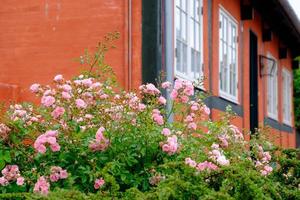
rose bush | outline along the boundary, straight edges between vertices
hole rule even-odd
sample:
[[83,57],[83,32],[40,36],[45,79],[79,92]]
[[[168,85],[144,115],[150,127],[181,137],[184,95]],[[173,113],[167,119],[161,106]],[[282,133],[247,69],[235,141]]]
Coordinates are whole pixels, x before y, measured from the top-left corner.
[[[229,109],[217,122],[209,119],[210,109],[205,105],[203,93],[194,90],[194,84],[188,81],[177,79],[174,83],[164,82],[157,87],[150,83],[142,85],[135,91],[122,91],[109,76],[105,77],[108,68],[103,62],[102,58],[107,49],[100,44],[92,62],[105,69],[100,75],[92,66],[90,70],[67,81],[63,75],[55,75],[52,86],[35,83],[29,89],[40,98],[40,105],[26,103],[11,105],[0,125],[0,169],[1,167],[0,186],[1,198],[12,199],[31,199],[44,198],[61,199],[63,194],[65,199],[172,199],[242,199],[297,199],[299,195],[299,161],[293,158],[289,158],[293,164],[287,164],[281,160],[284,154],[258,134],[250,143],[245,141],[241,130],[231,124],[232,114]],[[171,109],[167,109],[166,93],[170,94]],[[281,178],[283,169],[286,175]],[[297,180],[288,180],[294,176]]]

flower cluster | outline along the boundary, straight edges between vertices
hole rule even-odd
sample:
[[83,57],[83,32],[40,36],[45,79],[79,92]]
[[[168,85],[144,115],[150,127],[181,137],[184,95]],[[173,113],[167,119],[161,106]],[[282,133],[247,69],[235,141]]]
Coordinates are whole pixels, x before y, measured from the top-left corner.
[[34,191],[35,193],[39,193],[43,195],[47,195],[49,191],[50,185],[46,178],[44,176],[40,176],[38,180],[34,186],[33,192]]
[[221,150],[218,144],[214,144],[210,147],[212,147],[212,149],[209,153],[209,158],[215,162],[220,165],[229,165],[230,163],[230,161],[226,159],[225,155],[223,153],[222,148]]
[[68,175],[67,171],[62,169],[61,167],[57,166],[52,166],[50,170],[51,171],[50,176],[50,181],[52,182],[56,182],[61,179],[65,179],[69,176]]
[[15,104],[10,106],[10,113],[11,111],[10,119],[14,121],[18,121],[19,120],[23,121],[26,125],[30,125],[36,122],[40,121],[41,115],[34,115],[33,112],[33,108],[31,105],[25,106],[19,104]]
[[93,151],[103,151],[107,148],[109,144],[109,140],[104,137],[103,133],[105,130],[105,128],[104,127],[100,127],[97,131],[95,137],[95,139],[90,143],[89,148]]
[[236,140],[234,141],[242,141],[244,140],[244,136],[243,135],[238,128],[234,125],[229,125],[228,127],[230,131],[232,131],[234,139]]
[[9,127],[2,123],[0,123],[0,139],[2,140],[6,140],[8,138],[9,134],[9,133],[11,130]]
[[23,185],[24,183],[24,179],[20,174],[19,167],[16,165],[6,165],[6,167],[1,171],[3,176],[1,177],[0,178],[0,185],[5,186],[9,184],[10,182],[15,181],[17,185]]
[[167,138],[167,142],[166,143],[162,145],[162,150],[170,155],[172,155],[176,153],[178,149],[178,145],[179,147],[177,140],[177,136],[175,135],[173,135]]
[[157,109],[154,109],[152,112],[152,119],[159,125],[163,125],[164,124],[164,120],[162,114],[161,116],[161,112]]
[[48,144],[53,152],[56,152],[60,150],[60,146],[57,142],[57,140],[58,132],[53,130],[48,130],[50,131],[47,131],[43,134],[38,137],[34,143],[34,148],[40,153],[44,154],[46,151],[46,145]]
[[268,151],[264,151],[262,146],[260,145],[259,144],[257,148],[258,150],[258,159],[255,163],[255,167],[260,171],[263,176],[266,176],[270,174],[273,170],[273,168],[269,165],[269,161],[270,163],[272,157]]
[[189,101],[189,97],[193,95],[194,95],[194,88],[193,84],[189,81],[182,80],[180,79],[176,79],[174,85],[174,87],[170,94],[170,97],[174,100],[178,100],[179,102],[186,103]]
[[145,85],[141,85],[139,88],[139,90],[140,90],[142,94],[155,95],[159,95],[160,93],[160,91],[151,83],[149,83]]
[[94,187],[96,190],[103,186],[105,184],[105,180],[102,178],[98,179],[96,179],[94,183]]
[[185,159],[185,164],[193,168],[195,168],[199,171],[205,171],[203,170],[213,171],[218,169],[218,166],[214,164],[211,162],[205,161],[197,164],[197,162],[193,160],[189,157]]

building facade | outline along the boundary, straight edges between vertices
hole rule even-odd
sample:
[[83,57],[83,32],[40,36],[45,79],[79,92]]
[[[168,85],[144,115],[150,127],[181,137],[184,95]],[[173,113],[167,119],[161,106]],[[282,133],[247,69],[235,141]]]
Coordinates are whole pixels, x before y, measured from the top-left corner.
[[92,49],[106,32],[120,31],[121,39],[116,43],[117,48],[108,53],[107,62],[113,67],[120,82],[127,89],[132,89],[144,82],[155,82],[161,71],[165,71],[167,80],[172,81],[177,78],[195,81],[203,78],[203,84],[195,87],[212,95],[205,101],[211,109],[211,119],[217,119],[229,104],[237,115],[233,123],[246,132],[261,126],[268,125],[277,144],[283,147],[296,147],[296,139],[293,112],[292,68],[298,66],[292,59],[300,54],[300,28],[298,20],[287,1],[283,0],[165,0],[118,0],[102,1],[92,0],[86,1],[78,0],[74,1],[64,0],[51,1],[47,0],[43,2],[31,0],[19,2],[9,1],[0,8],[1,26],[7,28],[0,33],[0,99],[18,101],[33,100],[27,89],[32,82],[48,83],[50,78],[59,72],[68,78],[80,71],[77,65],[72,59],[79,56],[84,48]]

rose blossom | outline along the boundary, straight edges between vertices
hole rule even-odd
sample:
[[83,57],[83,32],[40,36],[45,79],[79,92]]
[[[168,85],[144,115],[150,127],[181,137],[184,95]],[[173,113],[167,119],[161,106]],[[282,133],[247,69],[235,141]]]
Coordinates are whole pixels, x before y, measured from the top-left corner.
[[169,136],[171,133],[171,131],[167,128],[163,128],[163,129],[161,133],[165,136]]
[[188,158],[185,159],[185,164],[186,164],[193,168],[196,167],[197,164],[196,161],[195,161],[188,157]]
[[30,87],[31,92],[36,93],[39,91],[40,85],[41,84],[34,83],[36,84],[32,84]]
[[72,88],[70,85],[66,84],[65,83],[62,87],[62,88],[65,92],[69,92],[73,89]]
[[166,103],[166,99],[162,96],[161,95],[158,99],[158,101],[161,105],[165,105]]
[[86,108],[87,106],[87,104],[81,99],[76,99],[75,103],[76,103],[77,108]]
[[55,118],[55,119],[60,117],[61,116],[65,113],[65,109],[62,107],[56,107],[51,114],[52,117]]
[[49,144],[52,151],[55,152],[60,150],[60,147],[56,140],[56,138],[58,134],[58,132],[53,130],[48,130],[50,131],[45,131],[47,132],[43,134],[38,137],[34,143],[34,148],[40,153],[44,154],[46,151],[46,144]]
[[177,98],[178,94],[177,90],[173,89],[171,93],[170,94],[171,99],[175,100]]
[[62,98],[66,99],[70,99],[71,97],[70,93],[64,91],[63,93],[62,91]]
[[97,189],[98,189],[104,185],[105,183],[104,179],[102,178],[98,179],[96,179],[94,184],[94,188]]
[[57,74],[54,78],[55,83],[56,82],[59,82],[63,80],[63,76],[60,74],[58,76]]
[[0,184],[1,186],[5,186],[9,184],[8,180],[4,177],[0,177]]
[[17,185],[19,185],[20,186],[24,184],[24,178],[22,177],[18,177],[17,179],[17,183],[16,181]]
[[55,98],[52,96],[43,96],[41,99],[42,106],[43,104],[44,106],[49,107],[55,103]]
[[49,184],[44,176],[41,176],[36,183],[33,190],[36,193],[40,193],[44,195],[47,195],[49,191],[50,184]]
[[163,89],[165,89],[170,88],[172,84],[170,82],[166,81],[167,82],[163,82],[161,85]]

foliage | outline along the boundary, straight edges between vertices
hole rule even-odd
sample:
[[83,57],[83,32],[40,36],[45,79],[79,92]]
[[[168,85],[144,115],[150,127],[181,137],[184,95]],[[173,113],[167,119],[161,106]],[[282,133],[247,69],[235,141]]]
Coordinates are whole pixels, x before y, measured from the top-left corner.
[[294,107],[295,125],[299,130],[300,126],[300,70],[299,68],[294,70],[294,74],[293,79],[294,83],[293,84],[294,92],[293,97],[294,95]]
[[[29,89],[41,99],[41,105],[26,103],[11,105],[0,125],[0,153],[1,157],[0,198],[5,199],[62,199],[105,199],[196,199],[200,198],[205,199],[299,199],[299,163],[294,152],[280,151],[258,134],[250,143],[246,142],[240,130],[230,123],[234,117],[230,109],[216,121],[212,121],[208,118],[210,111],[203,102],[204,94],[194,91],[193,83],[178,79],[174,83],[164,82],[157,87],[152,84],[141,85],[138,90],[129,92],[121,90],[111,75],[112,71],[104,62],[105,52],[113,46],[113,41],[118,38],[118,34],[110,34],[103,43],[99,43],[95,55],[86,52],[81,61],[89,70],[71,80],[65,80],[62,75],[55,75],[52,86],[47,85],[33,84]],[[170,93],[171,110],[166,109],[165,93]]]

